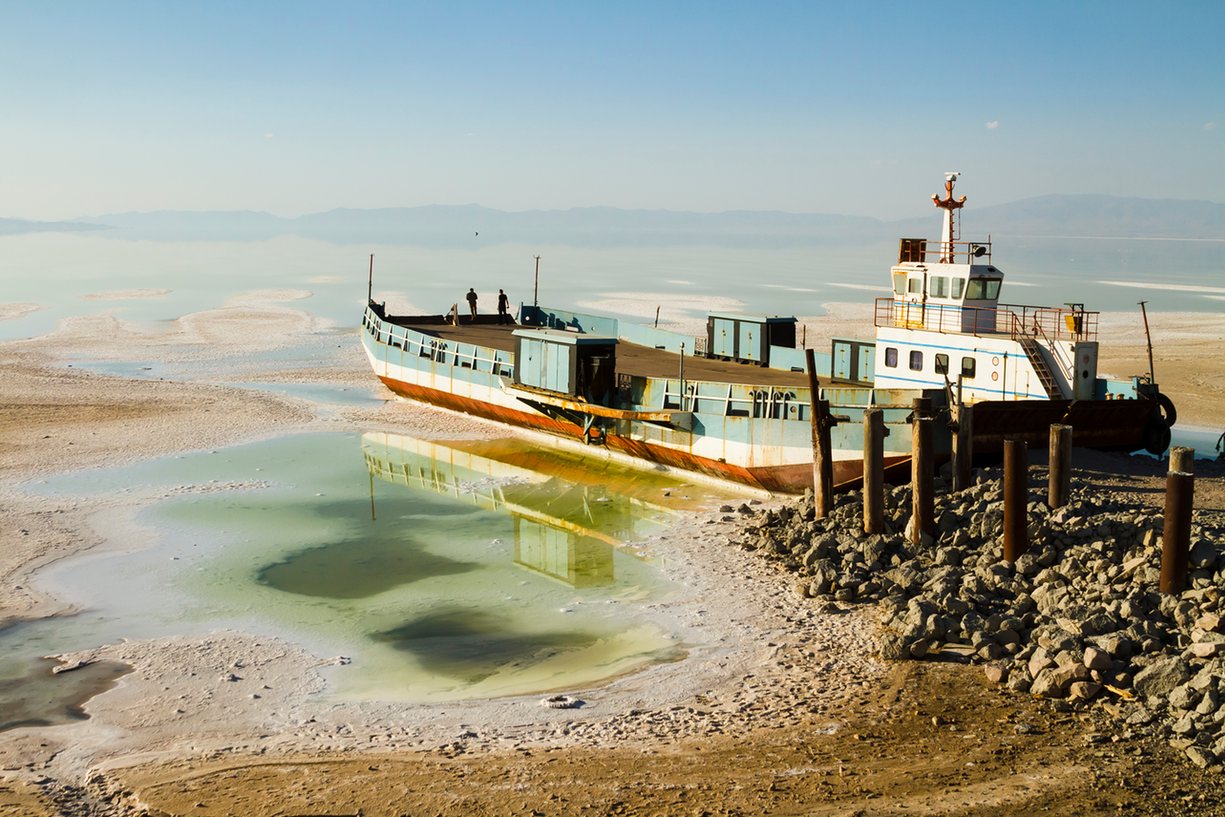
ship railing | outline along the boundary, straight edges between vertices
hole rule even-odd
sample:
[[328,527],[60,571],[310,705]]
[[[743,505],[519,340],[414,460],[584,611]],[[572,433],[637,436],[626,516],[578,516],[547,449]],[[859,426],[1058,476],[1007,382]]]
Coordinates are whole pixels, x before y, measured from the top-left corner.
[[[718,381],[681,381],[676,378],[660,378],[621,374],[618,378],[619,396],[622,401],[659,410],[674,410],[719,416],[809,422],[811,408],[809,387],[736,384]],[[822,399],[828,400],[835,414],[859,411],[870,404],[886,408],[910,410],[910,393],[896,406],[877,402],[883,395],[870,389],[840,386],[820,389]]]
[[1048,332],[1049,321],[1037,319],[1026,322],[1024,316],[1014,314],[1010,334],[1012,339],[1019,342],[1023,339],[1032,339],[1050,352],[1055,363],[1066,381],[1070,383],[1075,381],[1075,367],[1074,358],[1065,343],[1058,343],[1054,340],[1066,340],[1062,338],[1052,339]]
[[874,321],[876,327],[900,327],[940,332],[977,335],[1008,335],[1016,340],[1020,334],[1041,335],[1052,347],[1057,342],[1093,341],[1097,339],[1099,313],[1086,311],[1076,305],[1066,308],[1022,305],[1000,304],[992,308],[907,300],[888,297],[876,299]]
[[901,238],[899,248],[898,263],[924,263],[991,264],[991,241],[989,237],[986,241],[957,241],[951,242],[933,241],[923,238]]
[[513,365],[507,353],[474,344],[447,341],[418,332],[414,330],[378,319],[371,311],[367,311],[364,325],[378,344],[402,350],[404,354],[429,359],[442,364],[509,377],[513,376]]

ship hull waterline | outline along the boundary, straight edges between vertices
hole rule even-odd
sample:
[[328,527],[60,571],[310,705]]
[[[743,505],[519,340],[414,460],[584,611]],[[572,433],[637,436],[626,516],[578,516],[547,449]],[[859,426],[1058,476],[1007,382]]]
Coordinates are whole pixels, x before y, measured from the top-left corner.
[[[718,461],[687,452],[609,433],[605,436],[604,445],[642,463],[655,464],[678,470],[701,473],[707,476],[760,489],[772,493],[797,494],[813,487],[813,467],[811,462],[753,467]],[[539,431],[581,443],[584,434],[580,426],[536,413],[522,411],[399,380],[385,375],[377,375],[382,383],[394,393],[407,399],[513,426]],[[836,489],[851,489],[862,482],[862,454],[854,458],[834,458],[833,469]],[[888,454],[885,458],[886,480],[892,482],[906,479],[909,471],[909,455]]]

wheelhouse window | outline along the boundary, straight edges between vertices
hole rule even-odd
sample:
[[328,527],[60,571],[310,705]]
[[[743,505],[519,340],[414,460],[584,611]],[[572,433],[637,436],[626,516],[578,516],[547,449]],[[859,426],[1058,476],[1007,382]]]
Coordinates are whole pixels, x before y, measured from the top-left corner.
[[954,299],[960,299],[964,291],[965,285],[965,279],[959,278],[953,278],[951,281],[951,297]]
[[939,353],[935,357],[934,365],[936,374],[947,374],[949,367],[949,358],[947,354]]
[[885,351],[885,366],[896,369],[898,361],[898,350],[894,347],[887,347]]
[[923,367],[923,352],[916,350],[910,352],[909,359],[909,368],[913,371],[921,371]]
[[974,357],[963,357],[961,363],[961,374],[963,378],[968,379],[974,378],[976,369],[976,362]]
[[966,297],[969,300],[994,300],[998,298],[1000,288],[1002,281],[1001,279],[977,278],[971,278],[968,282]]
[[929,281],[929,295],[933,297],[944,298],[948,297],[949,287],[949,279],[944,276],[933,276]]
[[923,283],[921,277],[911,277],[908,282],[908,292],[912,294],[921,294]]

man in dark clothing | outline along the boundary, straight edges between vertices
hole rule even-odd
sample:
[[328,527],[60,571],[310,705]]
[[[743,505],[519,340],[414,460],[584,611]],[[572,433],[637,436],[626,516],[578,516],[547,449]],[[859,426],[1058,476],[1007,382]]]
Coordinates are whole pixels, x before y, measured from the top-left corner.
[[478,297],[473,288],[470,288],[466,296],[470,309],[472,321],[475,322],[477,317],[477,301]]
[[502,289],[499,289],[498,301],[497,305],[499,324],[508,323],[512,322],[508,313],[509,307],[509,298]]

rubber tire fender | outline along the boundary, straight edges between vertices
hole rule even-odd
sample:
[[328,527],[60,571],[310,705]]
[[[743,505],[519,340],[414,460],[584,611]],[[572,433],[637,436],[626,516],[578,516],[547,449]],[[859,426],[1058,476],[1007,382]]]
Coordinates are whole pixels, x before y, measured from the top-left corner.
[[1177,419],[1177,410],[1171,399],[1165,394],[1158,392],[1155,397],[1158,407],[1158,411],[1162,422],[1169,428],[1173,427],[1176,423]]
[[1169,448],[1172,437],[1169,426],[1165,425],[1160,419],[1155,417],[1146,427],[1143,433],[1142,442],[1145,450],[1155,456],[1160,456]]

